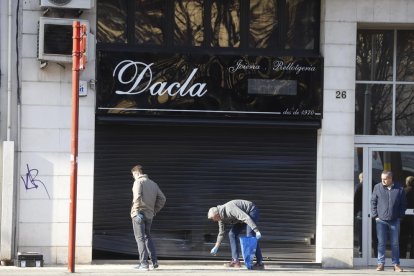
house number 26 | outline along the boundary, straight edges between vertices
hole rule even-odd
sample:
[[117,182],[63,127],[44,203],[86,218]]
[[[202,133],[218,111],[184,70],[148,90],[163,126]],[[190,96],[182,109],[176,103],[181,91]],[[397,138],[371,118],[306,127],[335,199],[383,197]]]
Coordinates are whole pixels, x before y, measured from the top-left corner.
[[347,92],[345,91],[341,91],[337,90],[336,93],[336,98],[339,99],[346,99],[347,95]]

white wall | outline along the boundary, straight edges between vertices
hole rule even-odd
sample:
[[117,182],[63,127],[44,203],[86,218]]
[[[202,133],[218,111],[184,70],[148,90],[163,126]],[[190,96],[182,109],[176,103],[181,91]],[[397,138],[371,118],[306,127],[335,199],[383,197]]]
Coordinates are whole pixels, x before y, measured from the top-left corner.
[[[0,86],[0,136],[2,141],[0,153],[1,157],[0,180],[0,206],[1,210],[0,215],[0,259],[11,260],[14,256],[14,249],[15,243],[14,234],[15,224],[16,186],[15,188],[16,166],[15,145],[17,130],[17,109],[15,108],[17,104],[17,90],[16,79],[17,73],[16,66],[12,66],[16,63],[16,39],[15,41],[17,27],[15,10],[17,9],[17,2],[13,1],[0,1],[0,69],[1,73]],[[13,108],[8,108],[9,104]]]
[[[318,159],[317,182],[318,191],[317,206],[317,261],[322,263],[323,267],[353,267],[353,191],[354,137],[355,82],[355,60],[357,23],[371,23],[380,27],[403,23],[414,23],[414,1],[408,0],[322,0],[321,27],[321,51],[324,58],[324,105],[322,127],[319,133],[318,142]],[[336,91],[346,91],[347,98],[336,98]]]
[[[18,180],[18,191],[19,195],[18,210],[18,235],[17,239],[18,251],[35,251],[43,254],[46,264],[67,263],[68,249],[70,180],[71,106],[71,85],[72,67],[70,63],[61,65],[51,62],[43,69],[38,68],[40,64],[37,58],[37,27],[39,18],[42,14],[38,0],[21,1],[23,6],[22,23],[21,65],[22,70],[21,83],[22,90],[21,119],[21,138],[18,175],[25,178],[28,171],[27,164],[31,170],[31,175],[36,177],[34,182],[26,183],[26,187],[23,179]],[[93,176],[94,160],[94,129],[95,91],[88,89],[88,96],[80,98],[79,127],[79,147],[78,170],[76,263],[91,263],[92,255]],[[90,61],[87,65],[87,69],[80,74],[80,80],[94,80],[95,63]],[[93,10],[84,12],[79,19],[89,19],[91,28],[91,32],[95,34],[95,14]]]
[[6,120],[6,116],[7,112],[2,111],[8,106],[4,103],[7,102],[7,71],[8,59],[7,61],[8,53],[8,5],[7,1],[0,1],[0,75],[0,105],[1,109],[0,118],[0,137],[5,140],[6,134],[5,136],[6,124],[4,123]]

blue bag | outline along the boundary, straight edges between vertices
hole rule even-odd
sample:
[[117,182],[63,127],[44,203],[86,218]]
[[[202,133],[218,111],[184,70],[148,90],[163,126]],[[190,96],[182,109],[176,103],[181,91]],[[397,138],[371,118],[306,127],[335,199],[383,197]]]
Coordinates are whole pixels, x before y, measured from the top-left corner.
[[247,269],[252,269],[253,265],[253,260],[255,256],[257,244],[257,240],[256,237],[252,236],[251,237],[241,236],[240,238],[239,236],[240,242],[241,250],[244,262]]

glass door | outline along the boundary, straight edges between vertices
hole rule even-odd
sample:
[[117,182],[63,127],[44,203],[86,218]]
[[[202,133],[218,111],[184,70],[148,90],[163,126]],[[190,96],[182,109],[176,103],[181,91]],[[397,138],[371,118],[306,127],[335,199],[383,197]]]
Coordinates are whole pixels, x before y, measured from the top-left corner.
[[[405,147],[394,148],[388,147],[357,147],[355,153],[355,162],[354,171],[355,177],[354,192],[354,265],[377,265],[377,242],[375,222],[371,218],[371,205],[370,205],[372,190],[375,184],[381,182],[381,172],[384,170],[392,170],[394,183],[397,183],[405,187],[407,182],[412,183],[414,176],[414,147]],[[402,266],[414,266],[414,202],[410,200],[406,214],[400,225],[400,260]],[[391,252],[389,244],[387,244],[386,251],[386,265],[391,265]],[[411,193],[408,188],[405,188],[407,193]],[[409,195],[408,197],[412,199],[413,197]]]

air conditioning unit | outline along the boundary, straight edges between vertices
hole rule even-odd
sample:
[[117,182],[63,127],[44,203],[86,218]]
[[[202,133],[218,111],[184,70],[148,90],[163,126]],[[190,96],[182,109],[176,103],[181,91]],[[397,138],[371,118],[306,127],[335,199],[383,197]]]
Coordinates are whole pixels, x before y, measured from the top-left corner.
[[76,9],[91,9],[94,5],[94,0],[40,0],[40,7],[45,8],[57,8]]
[[90,60],[90,50],[94,44],[94,38],[89,29],[89,22],[86,20],[63,18],[58,18],[40,17],[39,21],[38,44],[38,59],[42,61],[48,61],[65,62],[69,63],[72,62],[73,32],[73,23],[75,20],[80,22],[80,24],[85,24],[87,28],[88,38],[86,48],[88,60]]

